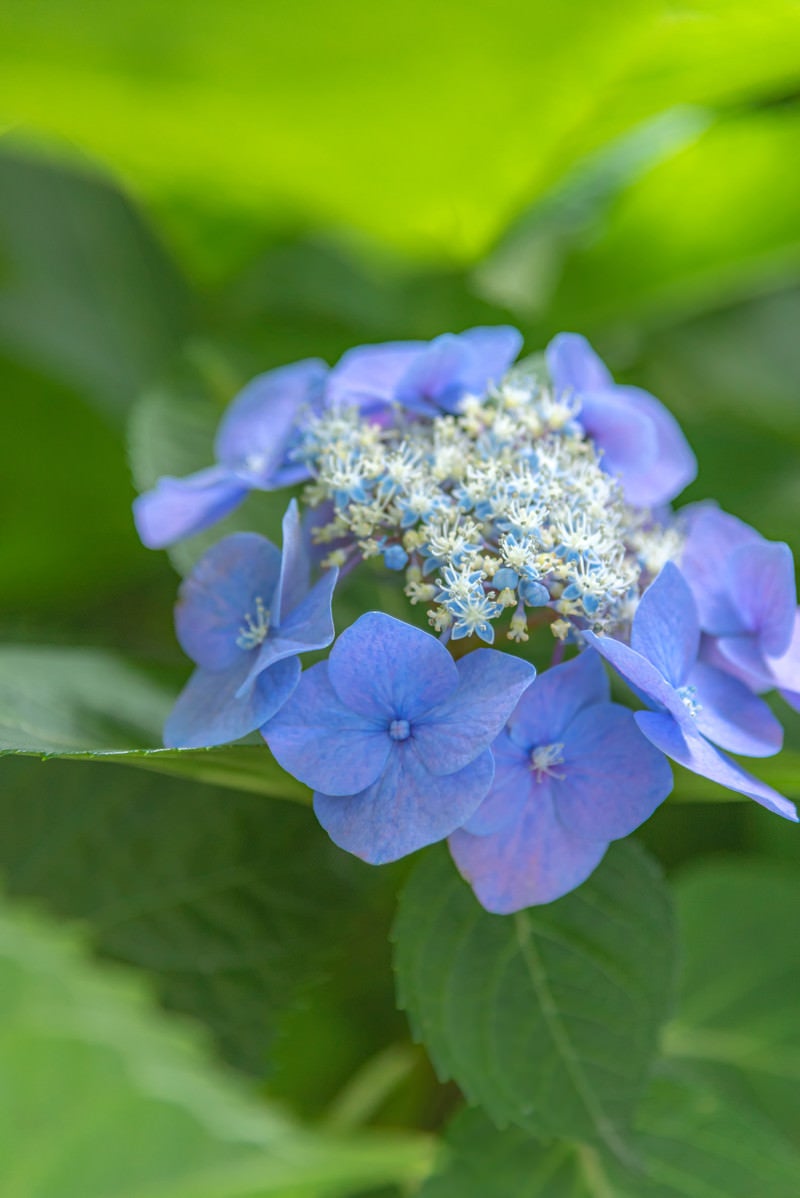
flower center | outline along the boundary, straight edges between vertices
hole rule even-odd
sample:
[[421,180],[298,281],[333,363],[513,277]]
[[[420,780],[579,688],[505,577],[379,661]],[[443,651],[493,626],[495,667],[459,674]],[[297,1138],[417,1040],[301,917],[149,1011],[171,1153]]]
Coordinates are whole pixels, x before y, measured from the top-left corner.
[[410,735],[410,725],[408,721],[404,719],[396,719],[391,721],[388,729],[390,737],[396,741],[405,741]]
[[267,637],[270,626],[270,611],[266,609],[260,596],[256,596],[255,601],[255,617],[248,612],[244,617],[244,624],[240,626],[238,635],[236,639],[236,645],[243,650],[251,650],[261,645]]
[[682,702],[694,719],[702,709],[702,705],[697,701],[696,694],[696,687],[688,685],[677,689],[677,693]]
[[544,777],[551,777],[562,781],[566,775],[556,771],[554,767],[564,762],[563,752],[564,748],[564,743],[554,743],[548,745],[536,746],[531,752],[530,758],[531,762],[531,770],[535,773],[537,782],[542,782]]

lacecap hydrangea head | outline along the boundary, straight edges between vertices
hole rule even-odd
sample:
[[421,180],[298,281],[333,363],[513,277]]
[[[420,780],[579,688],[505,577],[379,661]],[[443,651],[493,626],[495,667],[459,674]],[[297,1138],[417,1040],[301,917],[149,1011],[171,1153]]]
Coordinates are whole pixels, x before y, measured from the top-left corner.
[[[415,341],[356,347],[331,368],[314,358],[261,375],[234,399],[218,430],[214,464],[188,479],[164,479],[136,501],[136,521],[145,544],[158,547],[208,527],[243,501],[249,490],[299,486],[303,520],[293,498],[283,520],[283,550],[251,531],[227,536],[204,556],[182,586],[176,617],[179,640],[197,667],[166,725],[168,745],[214,745],[260,731],[280,764],[313,790],[316,816],[338,845],[374,864],[390,861],[446,837],[458,867],[489,911],[506,912],[563,895],[591,873],[611,840],[629,834],[672,789],[669,758],[794,820],[794,806],[725,755],[765,756],[780,749],[782,729],[758,693],[775,687],[800,706],[800,636],[791,553],[710,504],[674,511],[670,505],[696,472],[695,458],[673,416],[647,391],[617,383],[586,340],[573,332],[557,335],[541,356],[516,362],[523,340],[516,330],[500,325]],[[360,568],[382,571],[404,596],[408,621],[370,610],[342,629],[328,656],[302,671],[299,657],[332,644],[337,577],[353,574],[350,607]],[[603,658],[630,685],[637,712],[611,702]],[[537,676],[533,664],[550,645],[553,664]]]

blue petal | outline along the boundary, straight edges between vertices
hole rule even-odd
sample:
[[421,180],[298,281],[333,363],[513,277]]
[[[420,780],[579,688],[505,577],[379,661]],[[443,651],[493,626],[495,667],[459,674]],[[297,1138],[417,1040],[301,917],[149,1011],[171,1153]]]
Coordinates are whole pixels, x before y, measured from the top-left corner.
[[414,359],[425,349],[426,342],[421,341],[408,341],[356,347],[346,352],[328,375],[326,393],[329,404],[334,407],[356,406],[365,409],[395,401],[398,384]]
[[310,559],[303,529],[301,525],[296,499],[292,499],[283,517],[282,524],[282,553],[279,585],[277,591],[274,617],[276,626],[281,624],[288,613],[294,610],[307,594],[310,588]]
[[[218,460],[231,468],[242,471],[253,480],[251,485],[267,489],[284,484],[277,481],[276,474],[287,465],[286,456],[302,407],[320,406],[327,365],[319,359],[308,359],[259,375],[246,385],[233,401],[219,427],[215,443],[215,452]],[[308,471],[302,467],[299,477],[307,477]]]
[[181,479],[168,476],[161,478],[153,489],[138,496],[133,502],[133,514],[138,534],[144,545],[152,549],[162,548],[211,526],[241,504],[250,489],[248,485],[226,469],[214,466]]
[[258,728],[278,711],[295,689],[301,672],[297,658],[289,658],[276,664],[264,673],[242,694],[243,669],[248,663],[246,659],[224,671],[196,670],[180,695],[165,725],[164,740],[168,747],[205,747],[237,740]]
[[779,751],[783,741],[783,728],[765,702],[754,695],[742,681],[708,664],[697,662],[688,678],[688,684],[695,688],[695,698],[699,706],[695,719],[698,731],[723,749],[738,754],[753,756],[769,756]]
[[520,817],[525,805],[531,797],[531,764],[529,755],[511,741],[504,730],[491,745],[495,763],[495,774],[491,788],[475,812],[463,825],[464,830],[476,835],[487,835],[495,833]]
[[429,413],[439,405],[439,400],[445,400],[445,406],[450,407],[462,397],[464,389],[459,380],[460,372],[468,361],[469,351],[455,334],[443,334],[435,339],[420,353],[413,360],[397,386],[396,399],[408,409]]
[[762,653],[778,658],[788,650],[793,632],[797,602],[793,556],[789,546],[784,543],[758,541],[738,547],[729,557],[726,575],[728,593],[740,617],[742,629],[757,635]]
[[614,393],[631,404],[631,412],[648,417],[654,432],[656,443],[655,463],[649,478],[641,477],[636,488],[631,490],[628,501],[637,506],[657,506],[669,502],[694,480],[697,474],[697,461],[678,422],[669,410],[653,396],[640,388],[617,385]]
[[449,837],[450,850],[458,869],[473,888],[479,901],[488,911],[498,914],[509,914],[533,905],[550,902],[573,890],[590,876],[605,854],[607,843],[570,835],[556,817],[548,785],[538,785],[535,802],[528,803],[522,818],[492,836],[475,836],[459,830]]
[[334,628],[331,611],[331,599],[339,571],[333,569],[325,574],[312,589],[301,604],[293,611],[279,628],[271,631],[252,662],[248,682],[274,662],[290,656],[326,647],[334,638]]
[[491,384],[499,383],[519,354],[523,344],[522,333],[510,326],[479,326],[467,330],[457,336],[471,351],[466,370],[462,372],[460,381],[467,392],[479,395],[483,394]]
[[741,546],[760,542],[760,535],[737,518],[720,510],[715,504],[705,502],[682,509],[681,515],[688,525],[688,533],[681,556],[681,570],[694,594],[702,629],[714,635],[729,635],[743,631],[742,621],[727,587],[727,567],[732,553]]
[[369,611],[339,636],[329,657],[330,679],[337,694],[346,705],[365,716],[389,721],[396,718],[413,719],[450,695],[458,686],[459,676],[455,663],[443,645],[433,636],[383,613]]
[[699,653],[700,631],[696,608],[689,586],[674,563],[668,562],[655,580],[644,593],[634,618],[631,636],[631,647],[652,663],[667,681],[676,687],[682,686]]
[[419,758],[412,740],[395,743],[381,776],[368,788],[348,797],[336,797],[321,792],[314,795],[314,808],[319,821],[337,845],[372,864],[381,864],[396,860],[426,845],[439,841],[465,822],[476,809],[491,785],[494,766],[491,752],[487,750],[459,772],[443,777],[436,777],[429,773]]
[[385,721],[370,720],[354,712],[342,703],[330,684],[327,663],[322,662],[305,672],[292,698],[261,731],[277,760],[288,772],[313,789],[325,789],[328,794],[352,794],[373,782],[383,769],[393,743],[388,734]]
[[457,662],[459,685],[444,701],[432,707],[413,723],[413,737],[420,756],[431,773],[439,776],[459,771],[494,741],[516,706],[521,695],[536,677],[535,667],[524,660],[496,650],[481,649],[471,652]]
[[602,703],[581,709],[565,735],[563,764],[554,767],[565,776],[563,780],[553,779],[550,784],[557,817],[567,832],[596,841],[607,841],[628,835],[651,815],[672,790],[672,772],[664,756],[642,736],[629,709],[611,703]]
[[574,333],[561,333],[554,337],[546,348],[545,354],[547,367],[555,387],[560,390],[569,390],[581,393],[605,390],[613,385],[613,378],[605,365],[584,336]]
[[583,634],[586,642],[605,658],[640,697],[668,711],[681,723],[693,728],[692,718],[676,689],[666,681],[655,666],[648,660],[628,646],[609,636],[600,637],[588,631]]
[[617,396],[614,390],[600,392],[581,392],[582,407],[577,419],[602,453],[602,465],[611,474],[619,478],[627,501],[634,506],[649,506],[653,501],[651,497],[651,483],[655,476],[657,460],[657,440],[655,428],[645,414],[635,411],[630,404]]
[[574,659],[540,673],[535,684],[524,693],[509,720],[509,736],[528,753],[533,747],[561,741],[569,725],[583,707],[609,700],[610,691],[608,678],[599,655],[591,650],[586,650]]
[[237,643],[247,613],[256,618],[256,599],[260,599],[266,610],[270,608],[277,585],[280,567],[280,553],[270,541],[255,533],[235,533],[218,542],[201,558],[181,585],[175,616],[178,639],[185,652],[199,665],[211,670],[224,670],[246,653]]
[[698,733],[687,735],[668,714],[638,711],[634,717],[640,729],[651,742],[665,754],[691,771],[736,792],[744,794],[783,817],[796,822],[798,818],[794,805],[770,787],[745,771]]

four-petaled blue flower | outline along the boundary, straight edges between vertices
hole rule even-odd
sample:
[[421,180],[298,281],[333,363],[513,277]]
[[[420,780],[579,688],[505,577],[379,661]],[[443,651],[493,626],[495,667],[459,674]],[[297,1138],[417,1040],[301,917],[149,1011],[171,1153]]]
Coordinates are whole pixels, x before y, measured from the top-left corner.
[[600,658],[590,650],[569,662],[547,670],[523,695],[506,728],[493,744],[496,767],[493,787],[473,817],[448,840],[453,858],[486,910],[501,914],[554,900],[582,883],[601,861],[610,841],[627,835],[647,819],[672,789],[672,774],[665,757],[638,732],[632,712],[610,701],[608,680]]
[[292,484],[309,477],[307,467],[291,460],[290,452],[298,432],[298,416],[305,407],[312,411],[321,405],[327,366],[319,359],[309,359],[256,376],[236,397],[219,426],[214,447],[217,464],[184,478],[162,477],[153,489],[140,495],[134,502],[134,518],[140,538],[148,548],[161,548],[208,528],[240,505],[251,490],[267,491]]
[[680,566],[696,600],[703,638],[700,656],[739,678],[757,692],[777,688],[791,705],[800,711],[800,615],[798,611],[793,557],[788,544],[768,541],[748,525],[709,502],[685,508],[688,531]]
[[676,566],[669,562],[646,591],[634,617],[630,646],[610,637],[585,632],[586,641],[600,652],[654,710],[634,714],[640,730],[662,752],[693,772],[746,795],[788,819],[798,820],[793,803],[748,773],[714,746],[750,756],[769,756],[782,746],[782,729],[768,707],[735,677],[697,660],[700,638],[698,614],[691,590]]
[[429,416],[439,411],[456,412],[462,399],[468,394],[483,395],[491,383],[498,383],[517,356],[522,345],[522,335],[510,326],[475,327],[460,334],[444,334],[429,342],[417,341],[397,342],[357,347],[345,353],[330,374],[327,387],[328,401],[335,406],[356,406],[367,412],[396,402],[410,411]]
[[318,819],[337,845],[374,864],[392,861],[443,838],[467,821],[487,793],[495,772],[490,746],[536,673],[532,664],[496,650],[476,650],[456,663],[437,638],[380,612],[369,612],[340,635],[327,660],[306,671],[292,697],[262,731],[278,763],[315,790],[314,805]]
[[334,635],[330,602],[338,571],[332,570],[310,588],[308,557],[303,540],[296,503],[292,501],[283,518],[283,552],[261,535],[239,532],[223,539],[202,557],[181,587],[176,612],[176,632],[183,649],[198,667],[179,697],[165,725],[165,744],[174,747],[203,747],[234,740],[256,730],[282,706],[297,686],[301,671],[297,654],[330,645]]
[[550,342],[546,351],[547,367],[556,390],[577,394],[581,405],[577,419],[603,453],[606,468],[621,479],[626,500],[635,507],[657,506],[669,502],[695,478],[697,470],[696,460],[675,418],[655,397],[637,387],[615,384],[609,370],[582,335],[562,332]]

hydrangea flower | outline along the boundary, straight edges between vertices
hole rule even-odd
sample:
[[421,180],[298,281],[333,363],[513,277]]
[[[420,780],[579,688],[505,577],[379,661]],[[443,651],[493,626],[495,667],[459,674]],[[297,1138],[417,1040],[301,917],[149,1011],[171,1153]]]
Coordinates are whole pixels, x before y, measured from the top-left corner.
[[793,706],[800,708],[800,617],[798,613],[793,558],[790,548],[784,543],[767,541],[751,527],[710,503],[694,505],[686,511],[687,534],[680,565],[694,596],[704,637],[701,657],[736,676],[757,692],[778,687]]
[[422,341],[397,342],[357,347],[345,353],[331,372],[327,389],[329,402],[335,407],[356,406],[364,412],[396,402],[411,411],[430,416],[438,411],[455,412],[465,395],[483,395],[492,383],[498,383],[518,354],[522,345],[522,335],[510,326],[476,327],[459,334],[444,334],[427,343]]
[[176,612],[176,630],[182,648],[198,666],[178,699],[165,725],[164,743],[173,747],[203,747],[234,740],[256,730],[279,709],[295,689],[301,674],[297,654],[329,645],[334,636],[330,602],[337,574],[333,569],[311,588],[309,564],[295,501],[291,501],[283,520],[283,552],[260,534],[237,533],[223,539],[202,557],[181,587]]
[[674,417],[655,397],[637,387],[615,384],[608,369],[583,336],[572,333],[561,333],[550,342],[546,351],[546,364],[556,390],[575,393],[581,401],[577,419],[603,453],[606,468],[621,479],[627,502],[636,507],[658,506],[670,501],[697,475],[696,459]]
[[491,790],[472,818],[449,838],[450,850],[460,871],[473,887],[481,904],[491,912],[502,914],[556,899],[584,881],[599,864],[611,840],[626,836],[650,816],[672,789],[672,773],[663,755],[640,734],[631,711],[610,701],[609,682],[599,656],[590,649],[568,663],[549,669],[521,698],[506,728],[492,745],[497,770]]
[[290,459],[290,450],[298,433],[298,417],[304,408],[312,409],[320,407],[327,367],[320,359],[309,359],[256,376],[235,398],[219,426],[215,442],[216,465],[183,478],[162,477],[153,489],[140,495],[134,502],[134,518],[140,538],[148,548],[161,548],[209,527],[239,506],[251,490],[273,490],[308,478],[308,468]]
[[311,667],[303,676],[293,696],[262,731],[278,763],[315,791],[314,808],[320,823],[339,846],[373,864],[387,863],[443,838],[466,821],[486,795],[495,773],[490,746],[536,673],[532,665],[518,658],[489,649],[473,651],[456,663],[438,639],[380,612],[365,613],[338,638],[327,661]]
[[674,563],[667,563],[654,583],[645,592],[633,621],[630,646],[610,637],[585,632],[586,641],[600,652],[654,710],[636,713],[634,718],[644,735],[665,754],[692,771],[746,795],[788,819],[798,820],[793,804],[741,768],[715,746],[746,755],[765,756],[776,752],[782,744],[782,728],[766,705],[735,677],[697,660],[700,638],[697,609],[689,586]]

